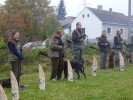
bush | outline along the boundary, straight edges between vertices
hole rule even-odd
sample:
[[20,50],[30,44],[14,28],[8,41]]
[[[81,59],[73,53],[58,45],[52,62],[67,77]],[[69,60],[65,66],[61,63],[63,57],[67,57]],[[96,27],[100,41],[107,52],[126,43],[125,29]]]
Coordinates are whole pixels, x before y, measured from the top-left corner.
[[8,61],[7,62],[8,55],[7,57],[8,51],[7,44],[6,43],[1,41],[0,44],[0,52],[1,50],[0,55],[0,64],[7,63]]
[[100,53],[98,52],[100,51],[98,51],[95,49],[90,48],[90,46],[92,46],[98,49],[98,45],[94,43],[89,43],[89,44],[84,46],[83,54],[86,55],[87,54],[88,55],[92,55]]
[[47,53],[47,48],[43,49],[45,48],[41,49],[37,48],[39,49],[34,49],[29,51],[27,50],[23,51],[25,59],[24,57],[24,64],[34,64],[41,61],[40,60],[40,59],[38,55],[39,51],[41,51]]

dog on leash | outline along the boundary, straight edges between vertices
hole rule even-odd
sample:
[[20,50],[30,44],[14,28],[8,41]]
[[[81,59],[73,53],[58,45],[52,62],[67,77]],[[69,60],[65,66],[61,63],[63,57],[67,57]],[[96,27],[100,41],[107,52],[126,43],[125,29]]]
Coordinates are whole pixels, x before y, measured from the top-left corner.
[[113,51],[111,51],[109,57],[109,59],[108,68],[113,69],[114,67],[114,58],[115,52]]
[[[72,69],[74,69],[78,77],[79,80],[80,77],[80,73],[79,75],[80,71],[84,76],[85,79],[86,77],[86,75],[84,71],[84,67],[83,64],[81,64],[75,61],[71,60],[70,63],[72,67]],[[68,69],[68,66],[67,61],[64,61],[64,77],[67,78],[68,72],[67,67]]]

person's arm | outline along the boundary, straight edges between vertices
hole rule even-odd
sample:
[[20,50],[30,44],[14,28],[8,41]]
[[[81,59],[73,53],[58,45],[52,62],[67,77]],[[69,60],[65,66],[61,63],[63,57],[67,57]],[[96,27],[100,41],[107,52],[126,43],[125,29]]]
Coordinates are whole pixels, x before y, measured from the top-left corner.
[[8,46],[9,50],[20,59],[24,59],[24,57],[22,53],[23,52],[18,52],[18,51],[14,43],[10,42],[9,41]]

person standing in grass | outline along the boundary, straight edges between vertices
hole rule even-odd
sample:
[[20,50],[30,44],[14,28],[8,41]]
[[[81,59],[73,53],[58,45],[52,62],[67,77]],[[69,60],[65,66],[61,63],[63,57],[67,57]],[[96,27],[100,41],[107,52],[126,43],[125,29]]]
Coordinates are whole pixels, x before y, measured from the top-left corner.
[[116,33],[116,36],[114,38],[114,42],[115,56],[115,66],[119,66],[120,59],[119,58],[119,52],[122,52],[123,47],[122,49],[122,47],[124,43],[122,38],[121,37],[122,32],[119,31],[119,29]]
[[103,29],[102,34],[99,38],[98,40],[98,44],[100,52],[100,68],[102,69],[106,69],[106,65],[109,51],[110,44],[109,43],[106,36],[106,31],[104,30]]
[[19,86],[20,81],[21,71],[22,66],[22,62],[24,58],[23,51],[22,53],[22,48],[21,48],[19,39],[20,35],[19,31],[15,30],[13,30],[8,40],[8,50],[9,48],[8,60],[10,63],[12,68],[12,72],[13,72],[17,80]]
[[53,34],[49,40],[49,49],[48,54],[51,59],[52,69],[51,76],[50,80],[55,81],[56,81],[56,76],[58,81],[59,79],[60,81],[62,74],[64,62],[63,64],[64,51],[64,47],[63,44],[61,40],[62,35],[63,35],[61,30],[58,30],[54,35]]
[[77,22],[76,27],[76,28],[72,33],[73,49],[73,51],[74,55],[73,60],[81,64],[83,64],[82,60],[83,46],[84,43],[83,42],[85,38],[86,35],[82,32],[82,27],[81,22]]

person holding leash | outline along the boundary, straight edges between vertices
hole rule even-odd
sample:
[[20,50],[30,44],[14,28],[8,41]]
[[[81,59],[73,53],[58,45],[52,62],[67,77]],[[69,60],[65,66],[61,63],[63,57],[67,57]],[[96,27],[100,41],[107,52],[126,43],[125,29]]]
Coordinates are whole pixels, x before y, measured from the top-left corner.
[[122,52],[123,46],[124,43],[122,38],[121,37],[122,32],[121,32],[118,30],[117,29],[116,36],[114,38],[114,43],[115,57],[115,66],[119,66],[119,61],[120,63],[119,56],[119,52]]
[[73,48],[74,57],[73,60],[81,64],[83,64],[82,61],[83,45],[83,42],[86,36],[82,31],[82,29],[81,31],[82,27],[81,22],[77,22],[76,27],[76,29],[72,32],[72,36]]
[[49,40],[49,46],[48,55],[51,59],[52,69],[51,76],[50,80],[54,81],[62,79],[61,78],[63,69],[64,61],[63,63],[64,59],[63,61],[64,56],[65,52],[64,54],[65,50],[64,52],[64,46],[61,40],[62,35],[62,31],[60,30],[58,30],[55,34],[54,32],[54,36],[53,34]]

